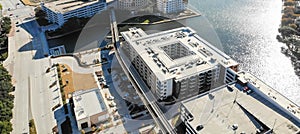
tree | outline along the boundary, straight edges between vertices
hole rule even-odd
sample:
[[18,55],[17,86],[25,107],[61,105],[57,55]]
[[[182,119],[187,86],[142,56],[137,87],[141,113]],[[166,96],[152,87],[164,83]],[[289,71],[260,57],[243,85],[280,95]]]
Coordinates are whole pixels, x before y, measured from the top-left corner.
[[41,7],[38,7],[34,9],[35,13],[35,17],[40,18],[45,18],[46,17],[46,13],[43,11]]
[[292,28],[287,26],[282,26],[284,27],[279,28],[279,34],[280,32],[283,38],[288,37],[294,34],[299,34],[299,32]]
[[294,29],[298,28],[297,27],[297,25],[295,24],[289,24],[289,28],[290,27]]
[[10,94],[8,93],[12,91],[13,91],[13,87],[11,83],[11,77],[6,69],[0,64],[0,102],[0,133],[10,133],[12,130],[12,125],[10,122],[12,115],[13,102],[14,96]]

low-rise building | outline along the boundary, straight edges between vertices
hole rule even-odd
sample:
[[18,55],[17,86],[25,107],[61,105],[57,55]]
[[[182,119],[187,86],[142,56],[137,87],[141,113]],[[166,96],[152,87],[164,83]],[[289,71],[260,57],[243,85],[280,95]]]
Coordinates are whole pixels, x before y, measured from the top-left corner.
[[162,12],[165,13],[173,13],[180,12],[184,10],[185,10],[186,6],[184,2],[184,0],[157,0],[157,9]]
[[147,85],[158,98],[162,100],[172,96],[178,99],[184,99],[207,91],[212,88],[217,87],[225,83],[229,83],[235,80],[236,76],[234,72],[238,70],[238,63],[233,60],[228,56],[203,39],[196,34],[195,31],[187,27],[178,28],[148,35],[140,28],[130,28],[130,31],[121,32],[121,33],[126,42],[122,42],[122,49],[129,59],[141,77]]
[[238,74],[237,82],[231,85],[220,87],[195,97],[189,99],[182,102],[180,107],[181,115],[181,119],[185,125],[187,134],[218,133],[237,133],[241,134],[256,133],[300,133],[300,107],[295,104],[267,85],[250,74],[243,72]]
[[77,124],[79,130],[83,130],[88,131],[92,125],[98,125],[98,123],[102,122],[107,120],[109,116],[107,107],[106,106],[104,102],[104,100],[99,90],[100,89],[91,89],[89,90],[80,90],[73,93],[73,97],[74,111]]
[[42,10],[46,13],[48,21],[54,23],[59,24],[57,25],[62,26],[69,18],[76,17],[80,18],[83,17],[90,17],[103,10],[106,9],[106,0],[58,0],[60,1],[55,1],[47,3],[41,3]]

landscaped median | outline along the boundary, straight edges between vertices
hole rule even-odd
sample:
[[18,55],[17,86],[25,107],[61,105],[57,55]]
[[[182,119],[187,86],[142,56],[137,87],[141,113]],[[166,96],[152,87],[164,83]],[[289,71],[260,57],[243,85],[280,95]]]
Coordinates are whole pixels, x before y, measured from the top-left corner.
[[36,127],[33,119],[32,118],[29,122],[29,128],[30,134],[37,134]]
[[58,64],[56,64],[57,69],[57,73],[60,87],[61,94],[62,98],[63,104],[66,104],[66,96],[64,91],[64,87],[67,86],[63,84],[62,75],[62,70],[61,69],[62,65]]

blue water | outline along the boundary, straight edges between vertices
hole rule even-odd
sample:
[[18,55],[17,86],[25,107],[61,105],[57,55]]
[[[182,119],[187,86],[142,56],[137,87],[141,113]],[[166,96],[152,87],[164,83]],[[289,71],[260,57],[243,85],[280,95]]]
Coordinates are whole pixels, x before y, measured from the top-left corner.
[[280,47],[285,45],[278,42],[276,38],[278,34],[278,28],[280,24],[281,14],[281,0],[189,0],[189,4],[198,9],[204,18],[208,21],[215,31],[219,38],[222,50],[241,64],[241,69],[248,71],[267,83],[268,84],[299,105],[300,103],[300,78],[295,74],[289,57],[287,57],[280,52]]

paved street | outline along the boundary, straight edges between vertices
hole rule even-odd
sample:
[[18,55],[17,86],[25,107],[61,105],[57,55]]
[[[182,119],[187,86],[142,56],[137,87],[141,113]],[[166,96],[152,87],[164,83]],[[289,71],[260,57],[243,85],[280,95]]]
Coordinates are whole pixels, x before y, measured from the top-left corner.
[[[12,46],[13,47],[9,48],[10,54],[8,60],[4,62],[4,66],[10,65],[9,70],[11,74],[12,72],[13,79],[15,83],[15,97],[14,102],[13,117],[12,121],[13,125],[13,132],[11,133],[27,133],[29,130],[28,126],[29,114],[29,93],[30,87],[29,83],[30,79],[29,75],[30,73],[30,62],[32,58],[32,54],[30,51],[19,53],[18,50],[24,43],[29,43],[30,39],[26,36],[20,36],[23,35],[27,35],[25,31],[21,30],[20,33],[16,33],[16,35],[12,37],[9,37],[9,43],[10,41]],[[23,63],[27,62],[27,64]]]
[[[13,84],[15,85],[16,89],[14,93],[15,95],[12,124],[13,124],[13,133],[19,134],[20,133],[29,133],[29,128],[28,124],[30,119],[34,119],[38,133],[51,133],[55,123],[54,115],[51,110],[52,106],[52,101],[51,92],[49,89],[50,77],[45,75],[45,71],[50,65],[49,58],[43,58],[44,52],[47,48],[43,47],[45,42],[44,34],[41,33],[36,22],[26,18],[32,17],[34,8],[22,5],[19,0],[1,0],[0,2],[3,7],[3,14],[11,17],[13,26],[17,22],[19,22],[18,26],[12,28],[14,31],[11,37],[9,37],[9,58],[4,62],[4,66],[9,70],[13,77]],[[9,7],[11,11],[7,11]],[[18,6],[17,3],[20,3]]]
[[[18,0],[0,0],[1,5],[2,4],[4,12],[5,11],[8,10],[9,7],[11,10],[17,9],[15,8],[19,7],[23,7],[24,5]],[[17,3],[21,3],[18,5],[17,7]]]

